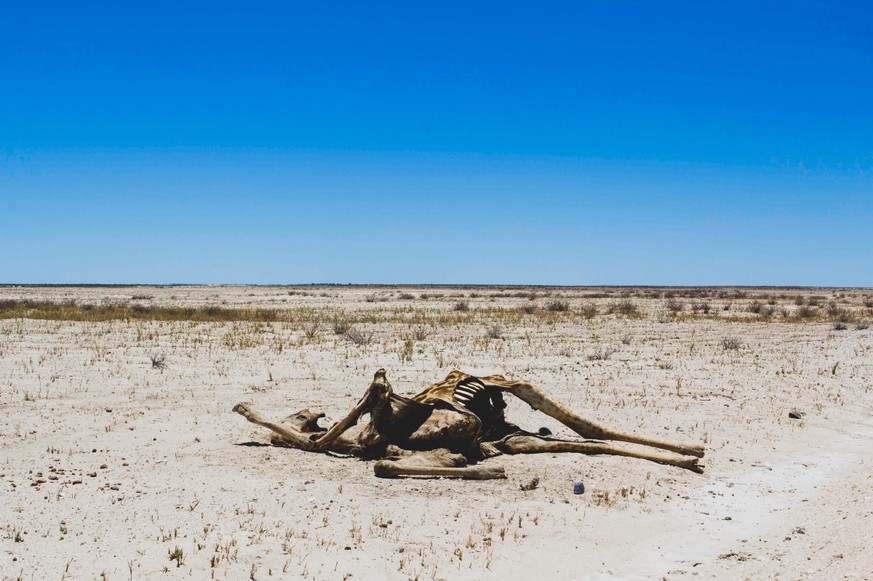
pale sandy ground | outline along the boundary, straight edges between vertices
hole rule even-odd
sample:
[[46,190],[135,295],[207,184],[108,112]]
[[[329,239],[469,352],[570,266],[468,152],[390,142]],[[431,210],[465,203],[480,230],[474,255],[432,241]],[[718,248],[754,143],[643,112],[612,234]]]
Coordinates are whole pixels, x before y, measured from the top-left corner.
[[[591,289],[551,289],[533,302],[496,289],[284,288],[251,287],[1,288],[0,298],[295,308],[311,307],[313,320],[324,321],[314,338],[296,324],[127,322],[81,323],[0,318],[0,579],[537,579],[873,579],[873,329],[834,330],[828,322],[765,322],[745,314],[744,306],[757,291],[778,296],[776,308],[795,309],[794,296],[818,294],[852,308],[861,320],[872,318],[864,303],[873,292],[820,289],[749,291],[749,298],[706,298],[716,312],[749,318],[747,322],[708,319],[678,321],[665,316],[664,299],[631,297],[645,312],[641,319],[602,314],[609,298],[586,299]],[[275,419],[304,407],[324,410],[332,422],[354,405],[378,367],[385,367],[397,392],[412,394],[454,369],[527,378],[584,415],[620,429],[671,439],[707,442],[704,475],[621,457],[550,456],[500,457],[488,461],[506,467],[508,481],[376,480],[369,463],[264,446],[268,435],[229,410],[244,399]],[[479,309],[544,303],[560,294],[575,308],[592,302],[602,309],[594,319],[528,316],[502,320],[502,338],[485,337],[492,320],[477,317]],[[571,432],[519,402],[510,403],[510,417],[529,429],[545,426],[566,437]],[[426,314],[427,338],[414,341],[411,361],[402,354],[409,330],[396,312]],[[332,332],[331,319],[365,317],[356,327],[373,340],[362,347]],[[437,319],[472,292],[470,321],[452,325]],[[539,476],[538,489],[522,493],[518,483]],[[588,357],[605,346],[617,350],[605,361]],[[740,338],[740,350],[724,350],[724,337]],[[164,370],[151,367],[154,354],[167,356]],[[586,484],[585,494],[572,494],[576,479]],[[802,421],[787,418],[793,408],[806,413]],[[180,567],[169,555],[181,550]]]

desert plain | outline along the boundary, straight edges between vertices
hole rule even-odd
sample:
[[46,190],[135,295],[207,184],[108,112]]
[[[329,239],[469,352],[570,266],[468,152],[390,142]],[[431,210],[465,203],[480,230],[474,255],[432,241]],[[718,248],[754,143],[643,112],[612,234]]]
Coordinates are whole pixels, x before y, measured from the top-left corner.
[[[0,579],[249,579],[873,579],[873,290],[831,288],[595,288],[391,286],[2,286],[0,301]],[[230,411],[243,400],[276,421],[302,408],[324,411],[327,426],[353,408],[378,368],[385,368],[396,392],[413,395],[455,369],[529,380],[581,415],[617,429],[663,439],[704,443],[703,475],[628,457],[567,455],[500,456],[486,461],[506,468],[507,480],[377,479],[369,462],[269,446],[269,433]],[[509,397],[508,418],[530,431],[545,427],[563,438],[575,435],[558,422]],[[519,486],[536,478],[539,485],[526,491]]]

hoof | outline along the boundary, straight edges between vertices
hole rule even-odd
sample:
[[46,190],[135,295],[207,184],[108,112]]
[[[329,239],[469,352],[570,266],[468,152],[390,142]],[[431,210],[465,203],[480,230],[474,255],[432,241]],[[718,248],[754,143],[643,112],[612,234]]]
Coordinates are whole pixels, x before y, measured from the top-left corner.
[[387,460],[379,460],[374,465],[374,473],[376,477],[383,478],[397,478],[399,475],[398,467],[395,462]]

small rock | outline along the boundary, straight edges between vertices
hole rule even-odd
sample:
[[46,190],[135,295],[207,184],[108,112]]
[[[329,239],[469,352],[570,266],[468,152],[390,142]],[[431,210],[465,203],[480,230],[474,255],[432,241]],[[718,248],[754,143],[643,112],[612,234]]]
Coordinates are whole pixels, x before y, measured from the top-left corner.
[[582,481],[576,481],[574,484],[574,494],[583,494],[585,489],[584,484]]
[[520,490],[524,491],[528,491],[533,490],[537,488],[539,483],[539,477],[534,477],[527,483],[520,483]]
[[791,410],[793,411],[789,412],[788,417],[792,419],[802,419],[803,413],[799,411],[795,410]]

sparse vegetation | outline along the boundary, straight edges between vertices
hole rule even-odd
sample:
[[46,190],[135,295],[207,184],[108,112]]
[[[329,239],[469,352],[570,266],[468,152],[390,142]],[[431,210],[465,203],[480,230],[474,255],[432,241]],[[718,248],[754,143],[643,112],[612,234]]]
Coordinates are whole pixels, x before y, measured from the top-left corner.
[[552,312],[564,312],[569,310],[569,302],[564,300],[556,299],[555,300],[549,301],[546,305],[546,310]]
[[251,321],[269,322],[282,320],[282,313],[275,309],[253,309],[249,308],[231,309],[214,306],[200,307],[175,307],[117,303],[113,302],[102,304],[80,303],[73,301],[60,302],[0,299],[0,319],[20,318],[93,322],[120,320],[187,321],[218,322]]
[[431,334],[431,329],[422,325],[420,325],[413,328],[412,333],[412,338],[417,341],[423,341],[427,339]]
[[[232,433],[215,437],[216,418],[229,422],[227,402],[249,400],[269,411],[271,421],[304,407],[329,413],[321,424],[330,425],[356,403],[376,368],[387,367],[397,395],[414,393],[454,369],[528,377],[563,402],[643,434],[706,442],[724,473],[749,469],[735,450],[779,438],[806,437],[803,421],[841,420],[841,408],[869,403],[870,310],[869,290],[589,288],[335,288],[189,288],[48,290],[0,288],[0,403],[11,415],[4,436],[13,459],[2,471],[8,525],[1,541],[9,553],[31,553],[38,543],[51,541],[64,555],[26,563],[23,578],[122,578],[177,572],[191,578],[358,578],[354,568],[343,563],[379,552],[399,578],[487,577],[491,568],[505,570],[507,551],[530,549],[543,538],[557,538],[568,522],[600,522],[636,503],[645,513],[688,493],[689,480],[675,478],[671,468],[620,459],[597,459],[594,473],[574,458],[565,463],[545,456],[546,470],[532,470],[516,456],[499,459],[513,478],[501,485],[422,480],[403,484],[403,495],[426,495],[443,518],[423,543],[415,517],[390,502],[366,503],[353,495],[381,490],[391,482],[358,483],[368,466],[325,458],[299,460],[294,452],[263,446],[268,440],[237,418]],[[130,548],[112,561],[91,562],[72,555],[98,554],[119,502],[143,509],[127,512]],[[451,505],[452,495],[473,490],[495,497],[470,511]],[[586,480],[585,497],[571,497],[574,478]],[[545,435],[550,432],[523,416],[520,427]],[[750,422],[755,432],[748,439],[730,434]],[[49,410],[66,437],[45,428]],[[776,458],[766,446],[754,448],[762,461]],[[519,488],[535,476],[541,480],[535,489],[522,493]],[[80,415],[83,428],[72,434],[71,412]],[[553,299],[568,303],[565,311],[546,308]],[[807,413],[801,421],[786,417],[794,407]],[[49,518],[29,519],[31,504]],[[670,299],[684,306],[673,314],[665,306]],[[621,474],[619,480],[598,478],[596,474]],[[168,486],[152,495],[166,474]],[[758,314],[746,309],[758,301]],[[234,478],[212,478],[230,471]],[[527,407],[508,397],[508,405]],[[239,458],[231,468],[224,459]]]
[[815,318],[817,315],[816,309],[813,306],[803,305],[794,311],[794,316],[799,319],[808,319]]
[[588,303],[581,305],[578,312],[585,319],[590,319],[594,318],[597,314],[598,310],[596,305],[592,303]]
[[151,356],[151,362],[152,368],[162,370],[166,367],[166,356],[162,353],[156,353]]
[[503,328],[499,325],[491,325],[486,331],[486,335],[488,338],[495,339],[501,338],[503,334]]
[[595,361],[600,361],[609,359],[616,351],[616,349],[610,347],[598,346],[592,353],[587,356],[588,360]]
[[168,550],[169,560],[177,562],[176,563],[177,568],[182,566],[185,561],[185,554],[183,549],[179,546],[175,546],[175,548],[171,550]]
[[318,337],[321,332],[321,324],[317,321],[313,321],[306,323],[303,327],[303,331],[304,335],[307,339],[312,340]]
[[609,303],[607,307],[607,313],[612,314],[619,314],[627,316],[636,316],[640,314],[638,305],[629,299],[623,299],[625,300],[616,301]]
[[349,341],[358,346],[364,346],[370,344],[372,341],[372,334],[366,334],[354,329],[352,329],[347,332],[345,336]]
[[333,323],[333,331],[335,335],[345,335],[351,330],[352,326],[348,321],[341,319],[336,319]]

